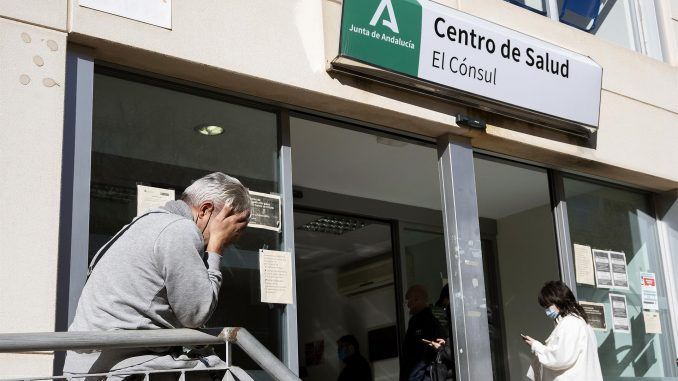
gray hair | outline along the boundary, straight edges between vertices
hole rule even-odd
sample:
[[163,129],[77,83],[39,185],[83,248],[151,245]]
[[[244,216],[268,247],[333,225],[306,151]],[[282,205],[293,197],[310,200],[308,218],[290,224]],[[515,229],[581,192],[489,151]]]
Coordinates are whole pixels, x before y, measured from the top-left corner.
[[235,213],[239,213],[243,211],[251,209],[251,201],[248,189],[242,185],[239,180],[220,172],[214,172],[203,177],[195,181],[188,187],[184,191],[180,199],[193,207],[198,207],[201,203],[209,201],[213,203],[216,211],[220,210],[227,205],[232,207]]

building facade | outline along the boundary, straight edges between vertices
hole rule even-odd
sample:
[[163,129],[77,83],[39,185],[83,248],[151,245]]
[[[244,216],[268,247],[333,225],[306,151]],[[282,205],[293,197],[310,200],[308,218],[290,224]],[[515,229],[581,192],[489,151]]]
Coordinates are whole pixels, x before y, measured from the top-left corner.
[[[217,170],[234,176],[272,205],[268,222],[249,228],[240,242],[223,255],[224,286],[210,326],[244,326],[304,380],[335,379],[341,369],[335,341],[345,334],[354,334],[377,379],[397,379],[408,312],[403,303],[409,286],[424,284],[433,304],[445,283],[450,286],[451,324],[458,373],[462,380],[523,380],[531,359],[520,333],[544,340],[552,328],[535,299],[543,282],[558,278],[569,284],[594,318],[605,380],[677,379],[678,293],[678,2],[674,0],[592,0],[589,9],[578,9],[573,1],[425,0],[163,1],[39,0],[0,2],[0,155],[3,177],[0,240],[0,332],[45,332],[66,330],[74,312],[92,254],[139,211],[142,187],[164,190],[176,198],[191,180]],[[292,262],[292,304],[261,302],[259,254],[261,249],[288,252]],[[0,377],[59,374],[62,356],[44,353],[0,354]],[[248,359],[235,357],[241,366],[266,379]]]

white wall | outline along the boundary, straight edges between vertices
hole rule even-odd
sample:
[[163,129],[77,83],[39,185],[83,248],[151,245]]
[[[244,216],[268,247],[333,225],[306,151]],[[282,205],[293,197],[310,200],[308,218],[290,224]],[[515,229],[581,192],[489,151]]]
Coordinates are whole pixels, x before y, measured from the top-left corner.
[[[321,365],[307,367],[309,377],[303,380],[316,381],[336,380],[342,368],[337,356],[336,340],[347,334],[353,334],[359,341],[361,354],[367,359],[368,351],[367,332],[372,329],[396,324],[395,309],[395,296],[393,287],[388,287],[349,297],[338,295],[336,279],[337,271],[331,269],[297,280],[297,295],[299,306],[298,320],[299,324],[300,366],[305,366],[304,349],[306,343],[324,339],[324,355]],[[373,364],[375,379],[394,380],[398,378],[398,363],[396,358]]]
[[508,360],[507,364],[510,372],[510,381],[524,381],[531,359],[530,351],[519,335],[523,333],[543,342],[553,328],[553,324],[545,315],[542,308],[537,304],[537,296],[545,281],[560,279],[556,255],[556,246],[550,208],[545,205],[497,220],[497,249],[503,304],[504,330],[504,338],[507,346]]
[[[65,33],[0,18],[0,165],[3,185],[0,189],[0,197],[3,213],[0,222],[0,332],[53,331],[55,326],[55,311],[62,146],[66,37]],[[18,354],[14,355],[0,355],[0,377],[35,375],[51,376],[52,355]]]

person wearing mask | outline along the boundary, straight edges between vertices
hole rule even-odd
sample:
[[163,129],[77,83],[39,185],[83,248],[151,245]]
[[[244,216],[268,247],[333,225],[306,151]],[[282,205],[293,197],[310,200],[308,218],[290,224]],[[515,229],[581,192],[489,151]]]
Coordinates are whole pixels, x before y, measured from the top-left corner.
[[[180,200],[169,201],[163,207],[151,210],[134,219],[101,248],[90,265],[90,274],[80,297],[73,322],[69,328],[70,332],[79,331],[145,330],[180,328],[197,328],[203,326],[215,310],[222,281],[220,262],[226,248],[236,242],[248,224],[251,206],[249,191],[237,179],[216,171],[199,179],[185,189]],[[176,348],[150,348],[110,349],[91,351],[68,351],[63,372],[74,376],[87,373],[124,372],[128,374],[160,369],[209,368],[222,364],[220,359],[207,351],[180,347]],[[125,378],[121,376],[108,376],[108,380]]]
[[411,316],[406,333],[403,346],[403,359],[400,374],[400,381],[431,381],[431,365],[435,359],[436,355],[436,350],[430,346],[431,342],[439,338],[445,337],[444,331],[433,314],[428,304],[428,292],[424,286],[418,284],[410,287],[405,294],[407,307]]
[[358,340],[352,335],[346,335],[337,340],[338,352],[338,356],[340,360],[345,365],[338,378],[338,381],[372,381],[372,372],[368,361],[360,354]]
[[550,335],[543,344],[529,336],[521,335],[526,345],[530,347],[534,355],[533,363],[528,372],[527,377],[534,381],[568,381],[572,380],[603,381],[597,350],[597,342],[592,327],[588,325],[586,313],[576,300],[571,290],[562,281],[550,281],[545,284],[539,293],[538,302],[544,309],[547,317],[554,320],[556,326]]

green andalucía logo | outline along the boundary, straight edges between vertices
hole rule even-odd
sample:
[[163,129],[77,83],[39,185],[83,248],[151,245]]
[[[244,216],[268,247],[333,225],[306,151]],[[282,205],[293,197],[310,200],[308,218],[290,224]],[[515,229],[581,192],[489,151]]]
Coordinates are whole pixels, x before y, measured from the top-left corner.
[[341,54],[348,57],[377,66],[417,77],[418,71],[422,13],[421,5],[415,0],[344,0],[343,7],[341,42]]

